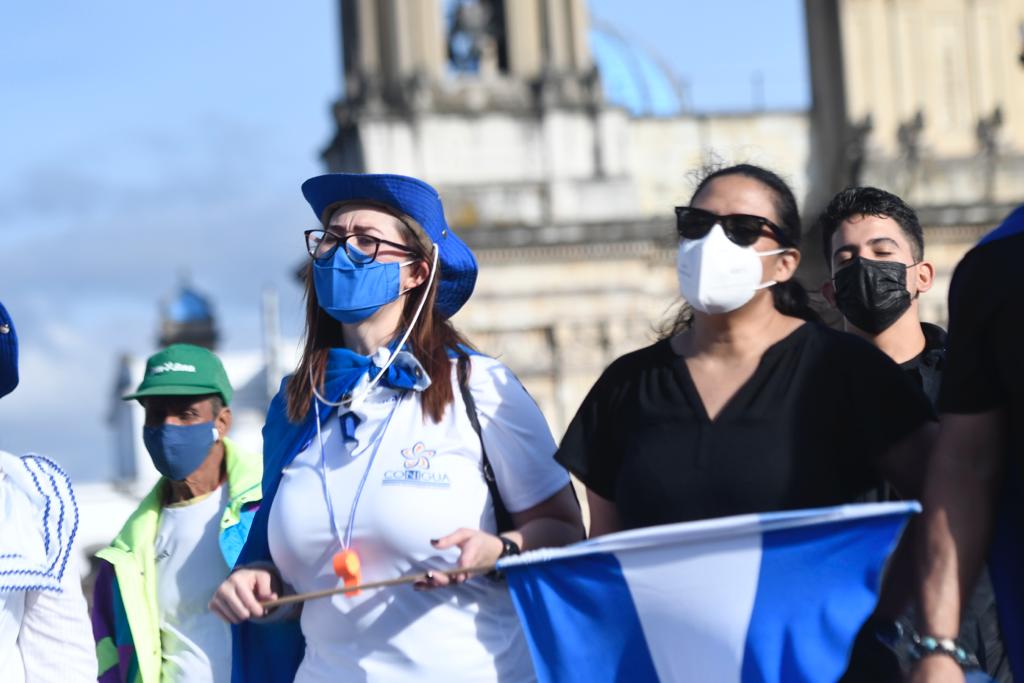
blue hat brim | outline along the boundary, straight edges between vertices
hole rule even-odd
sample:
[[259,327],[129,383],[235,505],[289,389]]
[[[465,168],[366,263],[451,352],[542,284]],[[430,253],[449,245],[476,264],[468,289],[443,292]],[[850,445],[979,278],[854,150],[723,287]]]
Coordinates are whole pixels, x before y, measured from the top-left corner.
[[5,396],[15,389],[19,381],[18,356],[18,343],[16,331],[12,320],[6,308],[0,302],[0,397]]
[[438,192],[430,185],[416,178],[391,174],[349,174],[340,173],[320,175],[306,180],[300,189],[321,223],[326,220],[325,211],[340,202],[366,200],[383,204],[411,217],[423,228],[430,240],[437,245],[440,268],[440,278],[435,306],[438,313],[447,319],[455,314],[469,298],[474,288],[478,271],[477,261],[471,250],[448,226]]
[[979,242],[979,246],[997,240],[1024,233],[1024,205],[1018,207],[995,229],[989,233]]

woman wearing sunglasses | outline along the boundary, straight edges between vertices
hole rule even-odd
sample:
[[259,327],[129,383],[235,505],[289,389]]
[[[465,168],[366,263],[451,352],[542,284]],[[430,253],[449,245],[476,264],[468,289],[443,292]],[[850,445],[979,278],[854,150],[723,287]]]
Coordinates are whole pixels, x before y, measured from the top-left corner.
[[808,306],[807,294],[793,278],[800,261],[800,221],[793,193],[777,175],[757,166],[740,165],[713,172],[699,184],[688,206],[677,208],[679,286],[688,305],[669,335],[653,345],[621,357],[606,370],[588,394],[566,434],[555,457],[587,485],[592,537],[623,529],[731,515],[843,504],[887,479],[911,496],[918,492],[921,453],[931,431],[931,412],[926,400],[885,355],[860,339],[822,326]]
[[[505,366],[474,351],[448,320],[470,297],[478,269],[471,251],[447,226],[438,192],[418,179],[391,175],[330,174],[310,179],[301,188],[323,226],[305,233],[308,254],[306,335],[301,361],[270,406],[264,433],[264,497],[236,570],[216,593],[210,607],[235,624],[234,681],[531,681],[535,677],[507,588],[494,578],[458,574],[452,579],[436,570],[482,565],[529,548],[563,545],[583,538],[582,521],[566,472],[552,460],[555,444],[535,402]],[[261,603],[286,589],[307,592],[338,587],[337,565],[363,583],[423,572],[429,577],[418,585],[308,601],[297,619],[283,608],[265,617]]]

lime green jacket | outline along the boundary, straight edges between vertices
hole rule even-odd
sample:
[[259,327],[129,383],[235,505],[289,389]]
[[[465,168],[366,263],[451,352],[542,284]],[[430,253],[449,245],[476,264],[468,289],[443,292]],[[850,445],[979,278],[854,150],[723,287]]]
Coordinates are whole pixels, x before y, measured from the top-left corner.
[[[159,683],[162,659],[157,599],[154,545],[159,526],[165,480],[161,478],[129,518],[111,545],[96,554],[102,561],[94,592],[92,620],[99,664],[98,678],[101,683]],[[228,438],[224,439],[229,501],[220,522],[220,546],[227,568],[232,568],[247,537],[252,519],[261,499],[262,456],[242,450]]]

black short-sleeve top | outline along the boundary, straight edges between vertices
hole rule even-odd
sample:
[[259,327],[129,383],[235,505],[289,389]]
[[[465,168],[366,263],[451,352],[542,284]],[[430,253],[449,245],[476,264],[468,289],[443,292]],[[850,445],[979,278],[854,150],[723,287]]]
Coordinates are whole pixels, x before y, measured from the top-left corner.
[[948,341],[948,363],[939,400],[940,411],[967,414],[983,412],[1002,406],[1024,403],[1024,278],[1020,273],[1024,252],[1024,233],[974,247],[957,266],[949,291],[949,308],[950,330]]
[[1006,410],[1010,433],[1009,452],[1016,455],[1018,472],[1024,464],[1024,277],[1020,272],[1024,257],[1024,232],[982,244],[969,251],[956,268],[949,290],[949,329],[947,360],[939,398],[939,409],[941,413],[974,414],[1001,408]]
[[766,350],[752,376],[727,403],[713,421],[709,419],[682,356],[675,353],[667,339],[617,359],[595,383],[571,423],[555,457],[595,493],[615,503],[624,529],[737,514],[834,505],[849,502],[883,482],[876,465],[887,448],[934,417],[929,402],[890,358],[860,338],[808,322]]

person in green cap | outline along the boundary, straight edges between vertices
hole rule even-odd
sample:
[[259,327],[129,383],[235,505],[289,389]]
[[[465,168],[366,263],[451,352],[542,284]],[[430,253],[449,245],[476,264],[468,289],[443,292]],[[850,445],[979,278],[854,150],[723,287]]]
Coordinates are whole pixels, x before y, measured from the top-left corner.
[[230,572],[245,541],[253,517],[261,499],[262,456],[242,450],[230,440],[232,388],[220,360],[210,350],[187,344],[174,344],[149,358],[142,383],[124,400],[138,400],[146,411],[142,438],[157,470],[163,475],[109,546],[97,553],[101,566],[95,587],[92,618],[101,682],[155,683],[159,681],[228,681],[231,667],[231,636],[229,627],[206,609],[212,594]]

